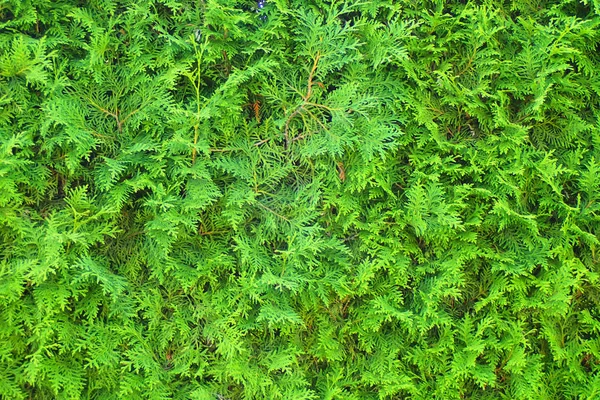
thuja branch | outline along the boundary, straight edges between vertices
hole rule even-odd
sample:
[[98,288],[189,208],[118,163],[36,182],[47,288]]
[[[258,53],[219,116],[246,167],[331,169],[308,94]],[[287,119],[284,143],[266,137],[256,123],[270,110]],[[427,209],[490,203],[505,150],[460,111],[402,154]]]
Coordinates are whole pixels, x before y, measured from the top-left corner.
[[304,95],[304,101],[307,102],[310,98],[312,94],[312,90],[314,74],[315,74],[320,57],[320,52],[317,52],[313,64],[313,66],[309,74],[307,86],[307,93],[305,97]]
[[197,148],[196,148],[199,136],[199,131],[201,107],[201,94],[200,90],[201,86],[201,65],[204,49],[202,45],[198,51],[198,49],[195,40],[192,40],[196,53],[196,64],[197,62],[195,73],[187,73],[185,74],[194,88],[195,93],[196,107],[196,112],[195,119],[193,143],[192,154],[192,158],[191,163],[194,164],[197,156]]
[[131,117],[140,111],[145,105],[145,103],[138,108],[130,112],[124,117],[120,118],[120,111],[118,108],[113,112],[97,104],[93,99],[88,96],[83,96],[93,107],[102,112],[108,116],[114,118],[117,125],[118,132],[122,132],[123,124]]
[[284,133],[285,141],[285,146],[288,147],[290,142],[289,135],[289,126],[292,120],[303,111],[307,108],[304,107],[310,103],[309,101],[312,95],[312,89],[314,84],[313,80],[321,55],[318,51],[313,61],[313,65],[310,72],[308,77],[307,84],[306,94],[303,95],[301,94],[303,100],[301,104],[293,111],[287,119],[285,123]]

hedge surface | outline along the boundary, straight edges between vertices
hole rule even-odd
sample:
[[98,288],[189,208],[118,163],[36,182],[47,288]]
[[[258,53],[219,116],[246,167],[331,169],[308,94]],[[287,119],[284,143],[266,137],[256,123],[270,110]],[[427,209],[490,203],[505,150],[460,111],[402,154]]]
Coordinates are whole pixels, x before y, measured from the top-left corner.
[[600,72],[600,4],[597,0],[431,1],[217,0],[1,0],[0,5],[0,399],[600,399]]

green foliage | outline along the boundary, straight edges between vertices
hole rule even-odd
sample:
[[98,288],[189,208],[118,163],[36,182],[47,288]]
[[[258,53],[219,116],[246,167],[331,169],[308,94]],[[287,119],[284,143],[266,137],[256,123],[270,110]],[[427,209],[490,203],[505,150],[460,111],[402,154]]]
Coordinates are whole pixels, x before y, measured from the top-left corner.
[[600,73],[600,2],[593,0],[450,2],[413,1],[235,0],[7,0],[0,2],[0,398],[13,399],[596,399],[600,397]]

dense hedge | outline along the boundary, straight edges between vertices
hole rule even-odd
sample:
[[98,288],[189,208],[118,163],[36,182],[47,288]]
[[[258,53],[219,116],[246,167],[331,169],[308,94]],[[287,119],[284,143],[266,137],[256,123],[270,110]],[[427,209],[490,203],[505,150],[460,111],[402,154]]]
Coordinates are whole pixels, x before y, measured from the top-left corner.
[[600,4],[597,0],[431,1],[217,0],[3,0],[0,9],[0,399],[600,399],[600,288],[599,284],[600,182]]

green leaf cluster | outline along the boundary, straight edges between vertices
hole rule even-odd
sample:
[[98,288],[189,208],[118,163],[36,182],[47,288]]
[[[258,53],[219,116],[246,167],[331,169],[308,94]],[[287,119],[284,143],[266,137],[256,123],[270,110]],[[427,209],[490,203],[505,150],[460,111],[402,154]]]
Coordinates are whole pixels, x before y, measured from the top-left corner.
[[283,0],[0,0],[0,399],[600,399],[600,3],[596,0],[405,1]]

